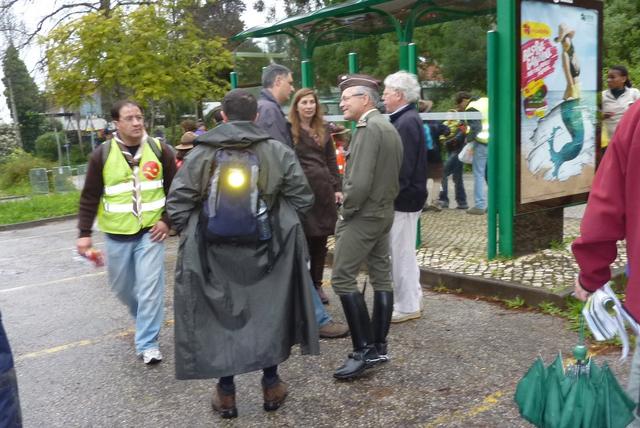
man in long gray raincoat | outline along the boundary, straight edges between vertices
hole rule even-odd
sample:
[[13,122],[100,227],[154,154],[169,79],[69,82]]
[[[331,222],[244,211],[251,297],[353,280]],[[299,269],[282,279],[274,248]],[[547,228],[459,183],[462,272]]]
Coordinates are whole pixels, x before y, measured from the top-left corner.
[[[236,417],[234,375],[263,369],[264,410],[275,410],[283,403],[287,393],[286,385],[277,374],[277,365],[288,359],[292,345],[299,344],[303,354],[319,354],[318,333],[312,306],[310,280],[304,234],[298,215],[313,205],[313,194],[293,151],[265,134],[253,122],[257,114],[256,99],[246,91],[232,90],[223,99],[223,112],[225,123],[197,138],[199,143],[189,154],[175,178],[168,197],[167,207],[173,226],[181,235],[176,269],[175,304],[176,375],[178,379],[220,378],[213,397],[213,408],[225,418]],[[202,207],[207,201],[213,162],[217,150],[223,148],[249,148],[259,160],[258,188],[260,196],[268,205],[272,236],[270,240],[250,244],[208,243],[203,232]]]

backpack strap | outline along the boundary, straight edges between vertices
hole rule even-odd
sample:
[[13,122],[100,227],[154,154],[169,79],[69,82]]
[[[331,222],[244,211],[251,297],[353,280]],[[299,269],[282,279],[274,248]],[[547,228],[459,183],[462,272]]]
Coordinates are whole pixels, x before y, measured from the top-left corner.
[[158,160],[162,161],[162,150],[161,145],[162,143],[155,139],[151,137],[147,137],[147,143],[150,147],[155,155],[158,159]]
[[101,150],[101,155],[102,165],[104,166],[106,163],[110,150],[111,144],[111,140],[108,140],[104,142],[99,146],[99,150]]

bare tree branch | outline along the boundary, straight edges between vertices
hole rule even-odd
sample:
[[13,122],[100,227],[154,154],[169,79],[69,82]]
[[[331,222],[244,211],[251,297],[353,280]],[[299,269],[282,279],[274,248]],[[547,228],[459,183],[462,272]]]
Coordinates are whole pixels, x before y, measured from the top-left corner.
[[[47,21],[55,16],[65,10],[79,7],[83,7],[87,8],[91,10],[100,10],[97,8],[95,3],[90,3],[82,2],[84,3],[66,4],[62,5],[52,12],[40,19],[36,25],[36,27],[28,36],[25,42],[22,43],[20,47],[23,47],[29,44],[40,32]],[[70,13],[58,21],[56,25],[58,24],[68,16],[75,13],[71,12]]]
[[21,0],[11,0],[9,1],[3,1],[1,5],[0,6],[0,10],[7,10],[9,9],[19,1]]

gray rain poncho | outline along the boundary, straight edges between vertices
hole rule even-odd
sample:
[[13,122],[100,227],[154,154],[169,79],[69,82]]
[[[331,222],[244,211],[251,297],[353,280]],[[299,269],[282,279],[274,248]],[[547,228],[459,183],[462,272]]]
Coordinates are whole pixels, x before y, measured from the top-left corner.
[[[167,210],[174,228],[181,233],[176,267],[175,290],[175,335],[176,375],[178,379],[216,378],[253,371],[281,363],[289,357],[292,345],[299,344],[303,354],[319,354],[318,333],[313,308],[305,237],[298,215],[313,205],[313,194],[293,151],[281,143],[272,139],[251,122],[237,121],[223,124],[197,138],[198,144],[189,154],[174,179],[168,196]],[[201,230],[200,219],[202,206],[205,201],[215,150],[223,147],[250,148],[258,157],[260,164],[258,184],[261,196],[269,206],[272,231],[272,241],[246,245],[208,243]]]

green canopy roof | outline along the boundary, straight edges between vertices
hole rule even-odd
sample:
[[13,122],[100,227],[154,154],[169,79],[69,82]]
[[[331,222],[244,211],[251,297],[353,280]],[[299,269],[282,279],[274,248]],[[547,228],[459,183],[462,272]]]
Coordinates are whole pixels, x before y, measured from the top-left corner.
[[344,3],[326,7],[309,13],[284,19],[272,25],[258,26],[244,31],[233,36],[233,40],[274,36],[284,34],[309,43],[314,47],[381,33],[396,32],[400,41],[410,41],[414,27],[455,20],[472,16],[495,13],[497,0],[351,0]]

